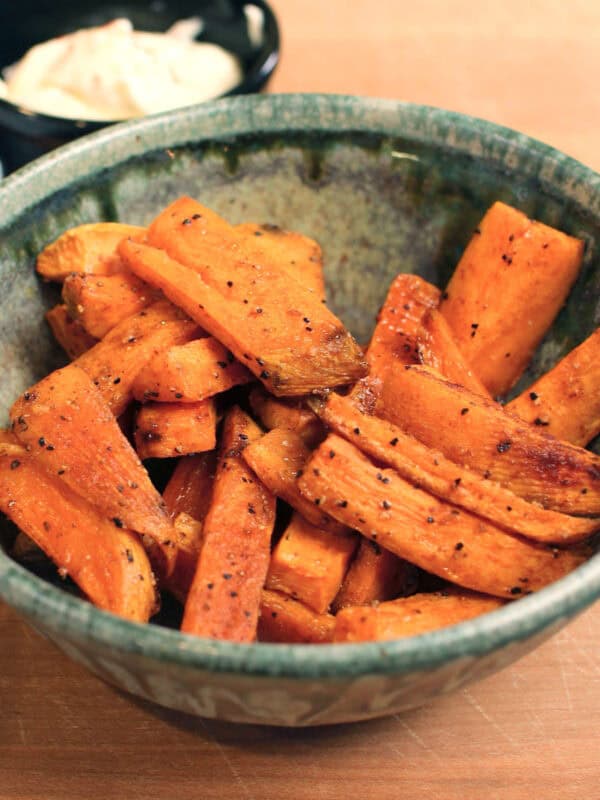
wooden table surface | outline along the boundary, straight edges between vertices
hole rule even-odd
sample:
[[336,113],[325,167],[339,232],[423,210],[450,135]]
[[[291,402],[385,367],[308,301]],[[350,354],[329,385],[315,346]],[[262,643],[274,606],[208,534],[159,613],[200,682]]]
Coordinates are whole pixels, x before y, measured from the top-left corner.
[[[600,605],[591,609],[541,648],[503,672],[418,711],[365,724],[296,731],[230,725],[188,718],[133,699],[109,688],[69,661],[0,604],[0,800],[51,800],[190,798],[260,800],[357,797],[393,800],[518,800],[589,800],[600,797]],[[508,125],[554,145],[599,170],[600,152],[596,146],[600,124],[600,4],[595,0],[505,0],[501,3],[431,0],[408,4],[397,0],[272,0],[282,25],[282,61],[271,86],[274,91],[325,91],[393,97],[455,109]]]

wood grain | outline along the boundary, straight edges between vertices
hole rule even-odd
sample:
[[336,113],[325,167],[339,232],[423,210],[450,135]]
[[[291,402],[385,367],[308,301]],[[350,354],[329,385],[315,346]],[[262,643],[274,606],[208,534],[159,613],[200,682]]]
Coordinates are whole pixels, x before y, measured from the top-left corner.
[[598,609],[592,609],[545,645],[502,673],[417,711],[369,723],[302,730],[275,729],[203,721],[137,701],[105,685],[66,658],[4,607],[0,609],[0,628],[3,646],[0,664],[0,797],[4,800],[76,800],[93,797],[138,799],[163,798],[220,800],[224,797],[270,800],[315,798],[337,800],[355,791],[359,797],[386,800],[479,800],[487,794],[497,800],[527,800],[534,796],[544,800],[572,800],[596,797],[600,760],[597,737],[600,726],[600,661],[597,644],[600,627]]
[[[591,609],[541,648],[497,675],[417,711],[365,724],[293,731],[229,725],[190,718],[137,701],[106,686],[67,659],[0,604],[0,800],[61,800],[165,798],[216,800],[227,796],[247,800],[337,800],[350,795],[381,800],[531,800],[575,800],[598,797],[600,709],[600,605]],[[272,0],[282,24],[282,60],[271,86],[273,91],[324,91],[394,97],[460,110],[522,130],[567,152],[599,170],[600,95],[595,84],[600,70],[600,5],[594,0],[533,0],[474,5],[466,0],[401,3],[396,0]]]

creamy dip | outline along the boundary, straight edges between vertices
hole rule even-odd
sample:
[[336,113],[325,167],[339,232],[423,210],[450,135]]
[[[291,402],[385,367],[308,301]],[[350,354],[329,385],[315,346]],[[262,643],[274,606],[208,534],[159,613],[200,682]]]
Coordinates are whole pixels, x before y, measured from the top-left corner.
[[106,121],[142,116],[203,101],[225,93],[241,81],[243,72],[236,56],[217,45],[192,41],[203,25],[200,19],[184,20],[176,24],[164,34],[134,31],[129,19],[117,19],[100,27],[85,29],[34,46],[19,62],[4,70],[4,81],[0,80],[0,97],[29,110],[67,118]]

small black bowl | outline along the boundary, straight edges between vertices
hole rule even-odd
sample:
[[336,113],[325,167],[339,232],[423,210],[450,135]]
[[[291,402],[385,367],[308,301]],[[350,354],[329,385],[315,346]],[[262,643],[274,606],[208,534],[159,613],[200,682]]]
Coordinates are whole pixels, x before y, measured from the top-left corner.
[[[264,88],[278,63],[279,53],[279,30],[276,17],[265,0],[128,0],[102,3],[97,0],[80,0],[76,4],[69,0],[21,0],[18,4],[0,4],[0,70],[17,61],[34,45],[79,29],[100,25],[119,17],[128,17],[136,30],[163,32],[177,20],[198,16],[206,23],[196,40],[219,44],[239,57],[244,75],[243,80],[225,95],[256,93]],[[74,120],[33,112],[0,98],[0,160],[5,174],[50,150],[112,123],[105,121]],[[255,48],[249,39],[244,8],[247,4],[259,7],[264,16],[262,44]]]

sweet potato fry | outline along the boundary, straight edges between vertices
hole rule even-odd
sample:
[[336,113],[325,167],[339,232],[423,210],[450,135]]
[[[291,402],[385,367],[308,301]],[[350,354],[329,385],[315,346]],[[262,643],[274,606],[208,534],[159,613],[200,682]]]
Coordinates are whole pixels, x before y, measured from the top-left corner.
[[335,619],[331,614],[317,614],[305,605],[287,595],[275,591],[263,590],[258,623],[257,635],[258,641],[289,643],[308,643],[319,644],[331,642]]
[[538,589],[562,577],[584,561],[591,549],[582,547],[576,551],[551,548],[511,535],[492,524],[436,498],[408,483],[395,470],[377,468],[352,444],[332,434],[314,452],[298,482],[305,497],[344,524],[417,566],[459,585],[499,597],[512,598]]
[[499,483],[525,499],[540,503],[547,508],[571,514],[600,514],[600,457],[588,451],[561,441],[524,422],[499,406],[448,381],[424,366],[391,366],[382,390],[380,413],[428,446],[439,449],[447,458]]
[[282,229],[275,225],[267,224],[244,223],[233,226],[233,231],[242,238],[240,247],[246,258],[276,264],[289,271],[293,278],[314,293],[321,299],[325,298],[325,285],[323,273],[323,259],[320,245],[312,239],[299,233]]
[[477,394],[490,398],[489,392],[474,372],[458,347],[448,323],[443,315],[436,308],[430,308],[425,312],[417,336],[417,349],[420,362],[436,370],[446,378],[461,385]]
[[310,456],[310,451],[299,436],[293,432],[280,429],[273,429],[243,450],[243,458],[269,490],[276,496],[284,500],[304,518],[318,528],[344,533],[346,529],[301,494],[297,484],[297,479],[302,473],[305,465]]
[[316,527],[305,520],[298,514],[294,514],[291,521],[273,551],[265,584],[266,588],[283,592],[302,602],[318,614],[326,613],[338,592],[358,543],[358,537],[350,531],[342,532],[330,532]]
[[146,622],[156,609],[156,596],[154,579],[148,559],[138,537],[124,529],[119,529],[57,478],[45,471],[36,459],[20,447],[20,453],[0,453],[0,509],[45,552],[64,576],[69,575],[92,602],[99,607],[132,620]]
[[63,281],[71,272],[99,275],[110,275],[124,271],[123,263],[117,252],[117,246],[124,237],[139,238],[145,234],[145,228],[113,222],[101,222],[81,225],[66,231],[50,244],[39,254],[36,267],[39,274],[48,280]]
[[216,467],[215,453],[211,451],[192,456],[188,456],[180,458],[163,492],[163,499],[172,518],[181,513],[185,513],[199,521],[203,521],[205,517],[209,507]]
[[543,224],[529,219],[521,212],[497,201],[485,215],[460,260],[443,296],[440,310],[449,323],[459,347],[475,373],[493,396],[503,395],[513,386],[528,364],[536,348],[562,306],[579,272],[583,255],[583,242]]
[[206,246],[207,215],[203,206],[188,198],[181,198],[157,217],[148,231],[148,243],[165,250],[168,255],[126,240],[119,251],[134,272],[163,291],[229,349],[276,395],[303,395],[315,390],[354,382],[366,373],[366,367],[361,350],[344,326],[320,301],[315,295],[291,277],[284,268],[240,259],[232,249],[225,235],[223,248],[207,255]]
[[80,322],[88,333],[100,340],[115,326],[160,298],[160,293],[129,272],[124,272],[120,274],[103,276],[70,273],[63,282],[62,297],[71,318]]
[[367,352],[367,358],[370,369],[369,378],[383,380],[388,362],[393,356],[407,363],[415,363],[416,353],[414,347],[424,314],[429,309],[436,308],[440,299],[439,289],[416,275],[402,273],[395,278],[390,287],[385,301],[379,312],[376,325]]
[[423,593],[379,604],[375,607],[365,608],[356,607],[343,609],[336,616],[333,637],[334,642],[349,642],[380,641],[413,636],[453,625],[500,608],[505,603],[497,598],[462,590],[456,591],[451,590],[446,592]]
[[32,458],[90,503],[117,528],[127,527],[156,541],[166,561],[165,572],[169,572],[169,564],[179,543],[161,497],[153,486],[145,469],[119,427],[109,408],[87,374],[73,363],[50,374],[22,395],[15,403],[10,412],[14,431],[20,442],[30,449]]
[[418,569],[380,546],[374,541],[361,537],[359,548],[332,606],[334,611],[351,606],[368,605],[394,599],[402,595],[410,594],[416,590]]
[[501,485],[451,461],[439,451],[431,448],[406,433],[396,425],[385,420],[362,413],[349,399],[332,393],[325,403],[315,404],[323,421],[338,434],[350,441],[378,462],[395,469],[405,479],[437,496],[489,520],[507,530],[541,542],[563,544],[585,539],[600,528],[600,520],[569,516],[528,502]]
[[162,495],[179,537],[184,539],[187,545],[185,549],[179,549],[172,573],[163,582],[164,588],[184,603],[192,583],[203,541],[203,523],[209,508],[216,465],[216,453],[213,451],[193,456],[185,456],[180,458]]
[[132,399],[132,385],[137,374],[144,365],[164,350],[174,345],[182,344],[197,337],[201,330],[184,313],[166,301],[160,301],[116,325],[97,345],[78,358],[77,364],[90,375],[115,416],[119,416]]
[[256,386],[250,393],[249,399],[252,410],[267,430],[278,428],[293,431],[310,447],[323,440],[325,434],[323,426],[318,418],[312,410],[306,406],[304,400],[277,399],[268,394],[262,387]]
[[137,414],[134,433],[135,447],[140,459],[175,457],[181,455],[188,455],[213,450],[216,445],[216,427],[217,417],[214,401],[210,398],[199,402],[183,404],[177,403],[149,403],[141,407]]
[[96,344],[97,340],[87,332],[80,323],[71,319],[64,304],[60,304],[55,306],[46,313],[46,319],[56,340],[67,354],[72,361],[84,353]]
[[185,542],[185,547],[180,546],[177,550],[172,568],[169,574],[161,577],[161,588],[172,595],[184,606],[193,580],[204,539],[203,532],[203,523],[184,512],[180,512],[173,518],[173,526],[177,532],[178,542]]
[[240,455],[246,444],[261,436],[261,430],[240,408],[234,407],[225,417],[218,468],[214,483],[210,507],[204,523],[204,539],[197,568],[185,607],[182,630],[187,633],[234,641],[251,641],[255,639],[262,590],[267,572],[270,553],[270,540],[275,518],[275,499],[247,466]]
[[507,410],[524,420],[541,428],[555,437],[579,446],[586,446],[600,431],[600,327],[594,333],[562,359],[558,364],[512,401],[505,406]]
[[252,374],[234,358],[232,354],[222,344],[212,337],[203,337],[182,345],[174,346],[160,353],[145,365],[136,377],[133,386],[133,396],[143,403],[149,399],[158,402],[195,403],[236,386],[253,380]]

